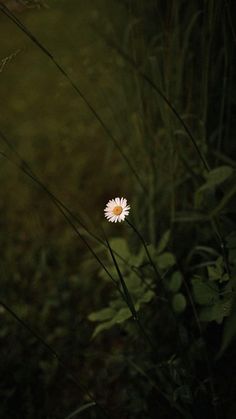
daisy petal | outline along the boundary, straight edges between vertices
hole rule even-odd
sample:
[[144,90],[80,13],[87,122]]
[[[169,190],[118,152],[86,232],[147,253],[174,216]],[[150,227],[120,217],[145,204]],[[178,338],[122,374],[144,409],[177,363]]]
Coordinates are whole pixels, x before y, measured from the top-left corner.
[[110,222],[115,222],[115,223],[119,222],[124,221],[126,217],[129,213],[130,207],[130,205],[127,205],[127,199],[123,197],[120,198],[118,197],[109,200],[104,210],[104,215],[106,219]]

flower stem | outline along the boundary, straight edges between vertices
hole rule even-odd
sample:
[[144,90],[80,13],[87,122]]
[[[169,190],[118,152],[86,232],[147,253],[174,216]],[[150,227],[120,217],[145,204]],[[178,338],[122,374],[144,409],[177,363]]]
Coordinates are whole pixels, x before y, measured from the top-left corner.
[[135,321],[141,333],[145,340],[151,348],[153,350],[155,350],[155,346],[149,336],[146,332],[141,322],[138,314],[135,308],[135,306],[132,298],[126,284],[117,262],[113,251],[105,235],[105,239],[110,253],[116,269],[117,273],[119,277],[120,281],[123,291],[123,298],[127,305],[132,315],[133,320]]
[[155,273],[158,281],[162,281],[162,277],[152,258],[148,249],[148,247],[143,237],[136,227],[127,219],[126,220],[126,221],[131,228],[132,228],[139,238],[142,243],[149,261],[154,270]]

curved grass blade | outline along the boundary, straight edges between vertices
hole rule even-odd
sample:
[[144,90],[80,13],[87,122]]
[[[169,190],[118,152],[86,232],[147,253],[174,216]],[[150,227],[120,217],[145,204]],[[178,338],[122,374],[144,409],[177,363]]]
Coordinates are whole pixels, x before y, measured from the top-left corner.
[[100,33],[100,34],[109,46],[115,50],[137,73],[146,83],[150,85],[150,86],[163,100],[167,105],[172,112],[176,117],[183,127],[189,138],[190,138],[193,145],[205,169],[209,172],[210,168],[197,143],[197,142],[189,128],[174,106],[167,97],[162,91],[154,82],[149,76],[140,69],[135,61],[115,43],[107,39],[104,35]]
[[0,9],[5,16],[9,19],[37,46],[53,63],[57,68],[61,74],[65,77],[71,86],[74,90],[84,102],[99,123],[118,151],[135,177],[137,182],[142,189],[146,192],[146,188],[137,172],[133,166],[129,159],[120,146],[118,140],[114,136],[111,131],[107,126],[100,115],[94,107],[86,97],[85,95],[75,82],[72,79],[64,68],[56,59],[53,55],[33,34],[4,4],[0,2]]
[[[56,206],[61,214],[62,214],[74,231],[85,245],[90,252],[107,274],[116,285],[116,281],[112,276],[102,261],[97,255],[93,249],[89,244],[87,241],[80,232],[77,227],[73,222],[68,216],[61,206],[54,200]],[[8,162],[12,164],[20,170],[29,177],[37,184],[44,189],[43,185],[39,182],[37,178],[35,178],[33,174],[29,172],[26,168],[22,167],[16,163],[10,160],[10,159],[7,155],[0,151],[0,155],[5,158]]]
[[143,326],[136,310],[131,296],[127,287],[125,281],[121,272],[118,264],[114,254],[106,237],[105,235],[105,239],[114,264],[120,281],[121,286],[123,290],[123,297],[132,315],[133,320],[135,321],[142,335],[147,342],[153,351],[154,349],[155,351],[155,347],[146,331]]
[[[106,243],[99,237],[90,231],[87,227],[81,220],[77,215],[76,217],[71,210],[53,193],[49,189],[41,180],[35,173],[27,162],[22,157],[12,144],[6,137],[0,129],[0,137],[2,140],[14,154],[15,154],[19,161],[18,169],[22,171],[42,189],[50,198],[54,204],[59,210],[58,205],[62,207],[71,218],[78,223],[79,226],[83,228],[86,233],[93,239],[103,246],[107,248]],[[118,256],[121,261],[129,266],[130,268],[137,276],[142,277],[138,271],[138,267],[132,265],[119,254],[113,250],[116,256]],[[64,218],[68,221],[64,215],[62,211],[60,211]],[[3,153],[1,153],[3,157],[7,157]],[[8,160],[10,160],[7,156]]]
[[36,332],[23,320],[6,304],[0,300],[0,304],[12,317],[38,341],[53,357],[57,359],[58,364],[65,370],[67,375],[70,379],[83,393],[87,395],[93,404],[97,406],[105,418],[110,418],[108,413],[101,404],[97,402],[83,383],[76,378],[70,371],[70,370],[66,364],[55,350]]

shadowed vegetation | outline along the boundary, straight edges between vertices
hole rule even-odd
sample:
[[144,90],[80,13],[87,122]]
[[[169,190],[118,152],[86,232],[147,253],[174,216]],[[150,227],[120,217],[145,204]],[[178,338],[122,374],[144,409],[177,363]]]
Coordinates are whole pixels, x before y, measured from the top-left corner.
[[[130,419],[157,418],[196,419],[200,417],[233,419],[236,415],[235,396],[236,382],[234,377],[236,321],[235,317],[236,243],[235,204],[235,72],[234,68],[235,34],[232,18],[235,9],[233,1],[200,0],[196,2],[151,0],[85,2],[72,0],[20,1],[0,0],[0,95],[1,99],[0,136],[1,289],[0,294],[1,395],[0,416],[8,419],[115,418]],[[126,197],[131,207],[130,216],[122,223],[109,223],[104,219],[103,210],[108,200],[119,196]]]

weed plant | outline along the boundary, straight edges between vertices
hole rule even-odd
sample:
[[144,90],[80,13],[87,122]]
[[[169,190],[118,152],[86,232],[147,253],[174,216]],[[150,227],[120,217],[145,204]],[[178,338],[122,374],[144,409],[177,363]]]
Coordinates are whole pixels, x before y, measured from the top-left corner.
[[[236,320],[235,315],[236,243],[235,206],[235,124],[233,118],[235,103],[233,59],[236,39],[232,19],[234,5],[232,1],[200,0],[196,2],[149,0],[101,2],[101,7],[94,1],[91,7],[82,3],[61,1],[48,3],[26,1],[24,6],[42,6],[26,12],[13,12],[7,2],[0,2],[2,32],[9,35],[1,45],[0,92],[3,101],[9,98],[0,120],[1,196],[1,260],[0,327],[1,353],[0,416],[7,419],[68,418],[152,419],[157,418],[196,419],[200,417],[233,419],[236,415],[235,394],[235,348]],[[126,196],[131,206],[130,214],[123,223],[109,224],[103,217],[103,209],[109,198]],[[45,34],[38,22],[45,19],[49,22]],[[25,60],[32,63],[32,70],[23,68]],[[81,51],[75,51],[78,39]]]

